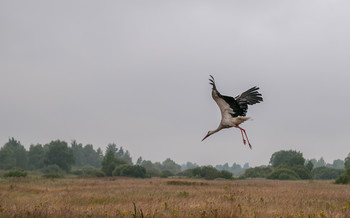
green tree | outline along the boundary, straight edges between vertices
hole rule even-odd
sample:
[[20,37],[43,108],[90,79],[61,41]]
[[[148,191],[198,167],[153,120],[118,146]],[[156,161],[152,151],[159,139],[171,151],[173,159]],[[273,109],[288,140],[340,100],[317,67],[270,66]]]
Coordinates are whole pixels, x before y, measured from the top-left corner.
[[198,167],[199,167],[196,163],[188,162],[187,163],[182,165],[181,167],[181,171],[187,170],[188,169],[192,169]]
[[72,140],[71,145],[71,149],[72,149],[75,160],[75,166],[80,167],[84,166],[86,165],[86,161],[84,156],[83,145],[81,143],[77,143],[76,140]]
[[338,184],[350,184],[350,168],[348,168],[344,173],[340,175],[338,179],[336,179],[335,183]]
[[[153,161],[148,160],[144,160],[141,162],[141,166],[145,167],[146,169],[149,168],[154,168],[154,166],[152,162]],[[158,168],[157,170],[159,170]]]
[[83,151],[84,156],[85,160],[85,165],[87,165],[92,166],[97,168],[101,167],[102,156],[100,155],[98,151],[96,151],[93,149],[93,145],[89,144],[88,144],[84,146]]
[[172,160],[169,158],[167,158],[164,162],[163,160],[162,167],[163,165],[163,170],[169,170],[175,173],[177,173],[181,171],[181,166],[177,164]]
[[344,169],[345,168],[344,165],[345,165],[344,160],[338,159],[337,159],[333,161],[332,168],[339,169]]
[[116,167],[116,159],[114,151],[111,149],[107,149],[105,156],[102,161],[101,166],[102,164],[102,171],[108,176],[112,176],[112,173],[113,171]]
[[18,141],[13,138],[10,138],[8,142],[0,149],[0,168],[3,169],[7,170],[12,168],[17,167],[24,169],[28,168],[27,167],[27,152],[23,145]]
[[102,151],[100,150],[95,151],[92,146],[94,145],[88,144],[84,146],[80,143],[78,144],[74,139],[71,144],[75,160],[75,166],[80,167],[88,166],[92,166],[97,168],[101,167],[101,162],[103,157],[102,155]]
[[143,160],[142,159],[141,155],[137,160],[136,164],[139,165],[141,165]]
[[107,145],[106,153],[109,150],[113,151],[115,157],[119,158],[117,159],[121,159],[123,160],[127,163],[131,165],[132,165],[132,159],[128,150],[124,151],[123,147],[121,147],[118,149],[115,143],[111,143]]
[[[311,179],[312,177],[310,169],[305,166],[305,159],[302,154],[301,152],[293,151],[294,150],[285,151],[281,150],[283,151],[275,152],[271,157],[270,162],[272,166],[274,168],[272,172],[267,178],[274,179],[288,179],[292,180],[297,179]],[[309,162],[312,164],[310,161]],[[293,173],[290,172],[292,171]]]
[[113,153],[115,157],[116,154],[118,149],[117,148],[116,144],[115,143],[112,143],[108,144],[106,150],[106,154],[110,149]]
[[40,169],[44,167],[44,161],[45,151],[42,145],[41,144],[37,144],[35,145],[30,145],[29,151],[28,154],[28,163],[29,167],[28,168],[32,170],[36,169]]
[[161,171],[164,170],[164,166],[159,162],[155,162],[154,164],[153,162],[153,166],[156,170],[157,169]]
[[314,179],[319,180],[329,180],[338,178],[344,171],[343,169],[328,168],[323,166],[323,167],[314,168],[312,171],[312,175]]
[[47,152],[45,154],[44,161],[45,165],[56,165],[67,172],[69,172],[71,168],[74,163],[74,155],[72,149],[68,147],[67,143],[63,141],[57,140],[56,141],[52,141],[44,146],[47,148]]
[[[350,156],[347,157],[345,158],[344,163],[345,169],[349,169],[350,167]],[[350,155],[350,153],[348,154]]]
[[306,165],[305,165],[307,169],[311,172],[314,166],[313,162],[309,161],[308,161]]
[[326,162],[325,162],[323,157],[322,157],[314,164],[314,168],[316,168],[326,166]]
[[116,157],[115,154],[112,149],[107,149],[105,157],[102,160],[102,164],[101,162],[102,167],[102,171],[108,176],[112,176],[112,174],[116,167],[124,164],[128,164],[125,161]]
[[131,165],[132,165],[132,159],[128,150],[124,151],[123,147],[120,147],[120,149],[118,149],[116,153],[116,157],[123,160],[127,163]]
[[[291,150],[287,151],[286,150],[282,150],[274,153],[273,153],[270,159],[270,163],[272,167],[276,168],[282,164],[284,163],[288,163],[288,165],[295,165],[300,164],[299,161],[300,161],[304,158],[299,158],[302,157],[302,153],[300,152],[295,151]],[[303,162],[302,164],[304,164]],[[305,159],[304,160],[305,162]]]
[[305,160],[303,156],[302,157],[302,153],[297,153],[299,154],[295,154],[285,161],[283,164],[285,164],[289,166],[295,166],[299,165],[304,166]]

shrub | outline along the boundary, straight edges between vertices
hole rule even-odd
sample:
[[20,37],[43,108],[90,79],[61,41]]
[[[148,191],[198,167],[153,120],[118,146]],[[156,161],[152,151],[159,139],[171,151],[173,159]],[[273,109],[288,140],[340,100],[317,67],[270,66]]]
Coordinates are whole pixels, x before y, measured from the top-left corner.
[[295,165],[289,168],[289,169],[293,170],[301,179],[312,179],[312,176],[310,171],[306,166],[302,165]]
[[100,170],[96,168],[90,166],[86,166],[81,169],[76,170],[72,171],[72,175],[73,174],[83,177],[103,177],[104,175],[104,173]]
[[220,178],[221,174],[217,169],[211,166],[205,166],[201,167],[195,168],[193,170],[193,173],[195,177],[204,178],[210,180],[217,178]]
[[26,177],[27,175],[27,171],[26,173],[23,169],[19,168],[14,168],[12,169],[8,172],[4,174],[4,177]]
[[174,173],[169,170],[163,170],[162,172],[161,170],[160,177],[163,178],[168,178],[170,176],[174,176]]
[[43,177],[48,178],[60,178],[64,177],[65,172],[57,165],[48,165],[48,166],[44,168],[41,170],[44,174]]
[[125,167],[132,166],[128,164],[122,164],[122,165],[115,167],[115,168],[112,172],[112,176],[121,176],[121,172]]
[[42,169],[41,171],[46,174],[55,174],[53,173],[60,174],[64,174],[64,172],[59,166],[54,164],[55,165],[49,165]]
[[349,168],[341,175],[340,175],[338,179],[336,179],[335,183],[338,184],[350,184],[350,168]]
[[345,170],[332,168],[324,167],[319,167],[314,169],[313,169],[311,173],[312,173],[314,179],[322,180],[326,180],[335,179],[339,177],[344,171]]
[[300,179],[300,178],[297,173],[290,169],[284,168],[278,168],[274,170],[273,169],[272,173],[267,176],[268,179],[288,180],[296,180]]
[[181,176],[190,177],[188,178],[194,177],[193,170],[196,168],[190,168],[192,169],[187,169],[181,172],[177,173],[177,176]]
[[146,176],[146,170],[144,167],[137,165],[133,165],[126,164],[116,167],[112,174],[114,176],[123,176],[141,178],[145,178]]
[[224,170],[223,170],[220,172],[221,174],[220,178],[228,179],[232,179],[233,174],[231,172]]
[[232,179],[232,175],[233,175],[231,172],[223,170],[224,171],[220,171],[215,168],[211,166],[202,166],[204,167],[199,167],[187,170],[183,172],[183,175],[185,175],[189,177],[202,178],[210,180],[217,179],[217,178]]
[[152,167],[148,168],[146,168],[146,177],[160,177],[161,172],[159,170]]
[[272,172],[272,168],[270,167],[260,166],[262,167],[256,167],[247,169],[242,176],[242,178],[266,178]]
[[101,170],[96,170],[95,172],[95,176],[98,177],[105,177],[105,173]]

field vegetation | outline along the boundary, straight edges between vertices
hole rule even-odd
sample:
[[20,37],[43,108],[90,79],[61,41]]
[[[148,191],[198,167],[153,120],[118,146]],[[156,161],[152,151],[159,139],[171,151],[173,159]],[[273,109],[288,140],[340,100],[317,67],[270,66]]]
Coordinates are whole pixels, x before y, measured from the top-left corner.
[[108,145],[104,154],[100,148],[96,150],[89,144],[84,146],[73,140],[70,146],[64,141],[56,140],[44,145],[31,145],[28,151],[19,141],[12,138],[0,149],[0,217],[350,217],[350,186],[345,184],[350,184],[350,153],[344,160],[338,159],[327,165],[323,158],[306,160],[300,151],[282,150],[272,154],[269,164],[250,168],[248,162],[242,167],[238,164],[229,165],[203,166],[188,162],[184,165],[179,165],[169,158],[161,162],[153,162],[139,157],[134,164],[129,152],[113,143]]
[[234,180],[210,180],[169,178],[165,179],[157,178],[140,179],[120,177],[86,178],[69,178],[49,179],[39,176],[31,175],[26,177],[8,177],[0,179],[0,217],[7,217],[345,217],[350,217],[350,185],[333,185],[334,181],[311,181],[307,180],[289,181],[258,179]]

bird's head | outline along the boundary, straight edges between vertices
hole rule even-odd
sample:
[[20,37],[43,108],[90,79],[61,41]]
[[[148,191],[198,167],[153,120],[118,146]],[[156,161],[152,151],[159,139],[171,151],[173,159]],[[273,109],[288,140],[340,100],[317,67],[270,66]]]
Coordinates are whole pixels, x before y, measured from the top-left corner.
[[207,135],[201,140],[203,141],[208,137],[214,133],[214,131],[208,131]]

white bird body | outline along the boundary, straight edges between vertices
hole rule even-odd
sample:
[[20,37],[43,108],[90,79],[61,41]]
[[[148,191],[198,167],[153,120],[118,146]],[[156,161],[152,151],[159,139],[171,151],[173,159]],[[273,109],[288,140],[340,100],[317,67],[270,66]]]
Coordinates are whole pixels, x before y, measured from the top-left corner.
[[259,102],[263,101],[261,94],[256,90],[260,89],[258,87],[254,87],[250,89],[238,96],[234,98],[229,96],[224,96],[220,94],[216,88],[215,81],[211,75],[210,84],[213,86],[212,91],[212,96],[214,100],[217,104],[220,109],[222,118],[220,123],[217,129],[208,132],[208,134],[204,137],[202,141],[211,135],[221,130],[221,129],[235,127],[240,129],[241,131],[244,144],[246,143],[243,133],[244,133],[248,142],[249,147],[251,148],[251,145],[249,141],[246,133],[244,129],[238,126],[250,118],[245,116],[248,108],[248,105],[252,105]]

